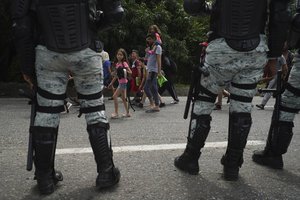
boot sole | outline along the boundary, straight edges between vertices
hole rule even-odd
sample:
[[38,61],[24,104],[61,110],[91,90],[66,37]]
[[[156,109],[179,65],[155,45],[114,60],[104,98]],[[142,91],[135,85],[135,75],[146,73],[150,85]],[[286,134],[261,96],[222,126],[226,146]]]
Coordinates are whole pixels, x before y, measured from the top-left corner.
[[237,174],[237,176],[235,175],[227,174],[225,172],[223,178],[227,181],[237,181],[239,177]]
[[121,176],[119,170],[115,170],[114,173],[115,171],[115,179],[113,181],[109,182],[105,181],[101,183],[101,182],[96,184],[96,188],[99,189],[103,189],[111,187],[115,185],[119,182]]
[[253,161],[258,164],[264,166],[269,167],[273,169],[281,170],[283,169],[283,165],[277,163],[273,163],[271,164],[267,161],[266,161],[262,158],[258,158],[254,155],[253,154],[252,159]]
[[52,194],[55,190],[54,184],[52,184],[47,187],[40,188],[38,187],[40,194],[44,195],[48,195]]
[[174,164],[174,166],[182,171],[183,171],[190,174],[191,175],[198,175],[199,173],[199,169],[188,169],[184,167],[179,164],[178,165],[175,159]]

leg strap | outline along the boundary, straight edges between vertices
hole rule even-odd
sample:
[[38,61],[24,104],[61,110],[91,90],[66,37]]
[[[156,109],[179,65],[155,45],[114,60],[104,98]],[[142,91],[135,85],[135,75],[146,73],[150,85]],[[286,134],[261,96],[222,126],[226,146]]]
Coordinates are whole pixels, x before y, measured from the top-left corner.
[[[42,97],[46,99],[55,100],[64,100],[66,98],[66,94],[54,94],[47,91],[38,87],[37,89],[37,93]],[[59,106],[43,106],[37,105],[37,111],[43,113],[59,113],[64,111],[65,109],[63,105]]]

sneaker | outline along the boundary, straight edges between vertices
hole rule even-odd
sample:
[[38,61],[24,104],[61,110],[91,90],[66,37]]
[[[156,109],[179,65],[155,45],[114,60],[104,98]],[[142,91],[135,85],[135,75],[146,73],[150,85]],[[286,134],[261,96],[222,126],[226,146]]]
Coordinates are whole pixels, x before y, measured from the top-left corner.
[[262,110],[264,110],[264,105],[262,104],[257,104],[256,107]]
[[171,101],[171,104],[178,104],[179,102],[179,100],[175,100]]
[[113,97],[109,97],[108,100],[113,100]]

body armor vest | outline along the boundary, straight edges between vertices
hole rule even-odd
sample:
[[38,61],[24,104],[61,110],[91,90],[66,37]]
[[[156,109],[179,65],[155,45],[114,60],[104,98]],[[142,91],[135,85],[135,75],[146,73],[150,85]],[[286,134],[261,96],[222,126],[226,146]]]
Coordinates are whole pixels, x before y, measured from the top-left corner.
[[228,45],[232,48],[239,51],[249,51],[255,49],[258,45],[260,41],[259,34],[263,32],[266,20],[267,4],[267,0],[217,0],[218,1],[216,5],[220,8],[215,8],[215,12],[220,12],[214,15],[214,20],[217,20],[217,24],[215,24],[215,28],[218,35],[225,38]]
[[50,50],[63,53],[82,50],[83,49],[89,47],[91,40],[89,25],[89,9],[88,0],[36,0],[36,9],[38,21],[41,28],[41,35],[46,47]]

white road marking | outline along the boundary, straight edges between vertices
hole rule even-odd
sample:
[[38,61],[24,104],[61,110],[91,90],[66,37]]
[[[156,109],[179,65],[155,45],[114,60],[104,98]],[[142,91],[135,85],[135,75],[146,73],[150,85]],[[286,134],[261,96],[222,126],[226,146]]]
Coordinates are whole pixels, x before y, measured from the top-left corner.
[[[149,145],[139,145],[127,146],[113,147],[113,151],[114,153],[123,152],[131,152],[148,151],[167,150],[184,149],[186,145],[186,143],[179,143],[177,144],[169,144]],[[58,149],[56,150],[56,154],[74,154],[91,153],[93,149],[89,148],[72,148]],[[227,141],[225,142],[206,142],[205,147],[206,148],[211,148],[226,147],[227,145]],[[247,146],[265,145],[265,141],[255,140],[251,140],[247,142]]]

